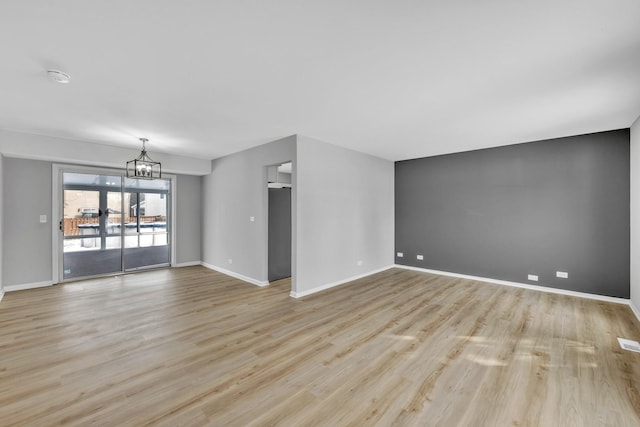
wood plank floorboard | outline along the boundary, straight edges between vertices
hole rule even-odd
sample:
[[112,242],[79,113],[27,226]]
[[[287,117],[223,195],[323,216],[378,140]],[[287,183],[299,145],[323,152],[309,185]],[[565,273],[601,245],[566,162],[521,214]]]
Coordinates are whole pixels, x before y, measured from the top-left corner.
[[290,282],[284,279],[262,289],[197,265],[98,279],[6,294],[0,306],[0,426],[96,425],[118,426],[640,426],[640,354],[620,349],[616,337],[640,340],[640,324],[626,305],[508,287],[394,268],[302,299],[289,298]]

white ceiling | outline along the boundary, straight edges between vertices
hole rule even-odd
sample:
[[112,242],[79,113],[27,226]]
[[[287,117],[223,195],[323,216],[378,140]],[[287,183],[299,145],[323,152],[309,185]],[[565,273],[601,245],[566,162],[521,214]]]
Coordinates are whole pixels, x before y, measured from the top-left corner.
[[[134,148],[139,148],[138,137],[150,138],[149,151],[213,158],[296,133],[393,160],[405,159],[591,132],[629,127],[640,113],[640,0],[456,0],[446,1],[422,0],[315,0],[222,1],[200,0],[2,0],[0,7],[0,128]],[[71,83],[64,85],[47,80],[45,69],[58,68],[72,75]]]

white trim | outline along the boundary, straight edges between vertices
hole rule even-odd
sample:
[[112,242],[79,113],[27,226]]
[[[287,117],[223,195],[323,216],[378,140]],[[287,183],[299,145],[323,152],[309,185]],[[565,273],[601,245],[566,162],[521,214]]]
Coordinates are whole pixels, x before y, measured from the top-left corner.
[[634,313],[638,320],[640,321],[640,310],[634,305],[632,301],[629,300],[629,305],[631,309]]
[[26,283],[22,284],[12,285],[4,285],[4,292],[10,292],[24,290],[39,288],[51,286],[54,284],[53,281],[44,281],[42,282]]
[[237,273],[230,271],[214,265],[203,262],[202,261],[201,265],[207,268],[238,279],[261,287],[265,287],[269,285],[269,281],[260,281],[256,279]]
[[170,265],[174,265],[177,259],[176,238],[177,220],[176,216],[177,208],[177,176],[173,174],[166,174],[165,176],[169,178],[170,186],[170,220],[169,224],[170,230],[169,236],[170,250]]
[[595,294],[586,293],[535,285],[520,283],[488,278],[435,270],[396,264],[395,267],[405,269],[453,277],[466,279],[486,282],[494,284],[502,285],[558,294],[578,297],[597,300],[629,305],[630,301],[624,298],[604,296]]
[[291,291],[290,296],[294,298],[299,298],[335,287],[345,284],[349,282],[363,278],[371,275],[376,274],[394,267],[394,265],[390,265],[379,269],[374,270],[358,275],[326,284],[307,290],[301,292]]
[[5,291],[4,290],[0,290],[0,302],[1,302],[5,294]]
[[189,262],[177,263],[172,265],[172,267],[180,268],[183,267],[198,266],[203,265],[201,261],[191,261]]
[[62,245],[59,227],[63,217],[63,210],[60,201],[62,198],[62,183],[61,172],[64,166],[53,163],[52,168],[51,193],[52,197],[51,206],[51,218],[50,218],[52,230],[52,259],[52,282],[56,283],[60,282],[60,270],[61,259],[60,254]]

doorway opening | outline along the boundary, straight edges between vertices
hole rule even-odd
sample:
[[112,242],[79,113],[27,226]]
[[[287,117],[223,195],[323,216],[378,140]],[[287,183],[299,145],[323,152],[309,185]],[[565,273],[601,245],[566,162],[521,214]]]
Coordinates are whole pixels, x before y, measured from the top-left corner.
[[292,238],[292,209],[291,202],[292,180],[292,163],[288,162],[279,165],[275,165],[267,168],[268,172],[268,280],[271,285],[279,286],[291,290]]

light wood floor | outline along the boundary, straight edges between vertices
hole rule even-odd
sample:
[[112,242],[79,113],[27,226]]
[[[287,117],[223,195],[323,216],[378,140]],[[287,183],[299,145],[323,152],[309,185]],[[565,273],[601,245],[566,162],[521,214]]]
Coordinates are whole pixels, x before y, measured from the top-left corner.
[[80,282],[6,294],[0,306],[0,425],[162,425],[407,426],[640,426],[640,354],[619,349],[616,336],[640,340],[640,324],[627,306],[394,269],[299,300],[290,298],[288,281],[279,282],[268,288],[258,288],[198,266]]

